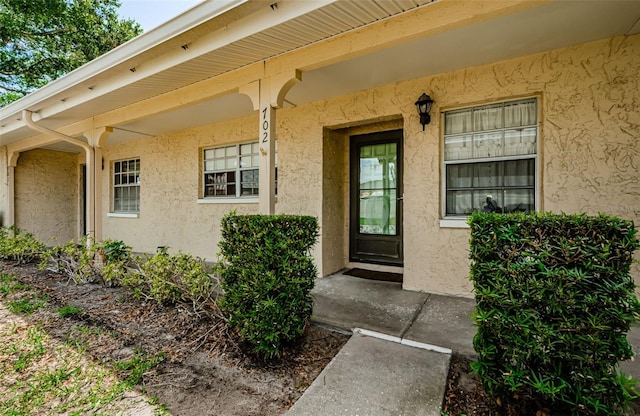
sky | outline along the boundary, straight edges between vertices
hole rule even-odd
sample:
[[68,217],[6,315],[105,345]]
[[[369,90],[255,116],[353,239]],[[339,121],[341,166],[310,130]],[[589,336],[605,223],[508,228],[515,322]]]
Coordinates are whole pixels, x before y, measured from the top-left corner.
[[140,23],[145,32],[169,20],[204,0],[120,0],[122,4],[119,10],[119,14],[125,18],[131,18]]

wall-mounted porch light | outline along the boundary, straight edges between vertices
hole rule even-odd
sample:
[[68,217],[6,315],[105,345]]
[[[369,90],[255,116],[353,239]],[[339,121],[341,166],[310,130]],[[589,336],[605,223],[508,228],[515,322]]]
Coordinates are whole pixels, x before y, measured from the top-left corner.
[[418,113],[420,117],[420,122],[422,126],[424,132],[425,125],[429,124],[431,120],[430,115],[431,108],[434,101],[432,100],[430,96],[425,93],[423,93],[415,103]]

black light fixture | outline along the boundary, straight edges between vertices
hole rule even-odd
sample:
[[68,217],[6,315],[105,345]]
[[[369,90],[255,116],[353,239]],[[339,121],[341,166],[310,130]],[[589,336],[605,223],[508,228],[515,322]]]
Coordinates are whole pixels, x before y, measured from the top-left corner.
[[422,125],[424,132],[425,125],[429,124],[431,120],[430,115],[431,108],[434,101],[432,100],[430,96],[425,93],[423,93],[415,103],[418,113],[420,117],[420,122]]

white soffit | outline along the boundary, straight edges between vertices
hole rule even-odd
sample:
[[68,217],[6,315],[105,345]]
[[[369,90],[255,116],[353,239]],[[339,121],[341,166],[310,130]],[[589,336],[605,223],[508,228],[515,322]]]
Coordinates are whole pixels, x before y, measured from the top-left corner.
[[640,1],[609,1],[559,1],[440,34],[409,42],[367,55],[308,72],[303,73],[303,81],[292,88],[287,97],[290,102],[298,104],[412,79],[430,76],[455,70],[495,62],[619,35],[629,35],[640,31]]
[[[131,57],[132,66],[121,64],[118,73],[114,73],[112,79],[107,78],[104,72],[92,77],[85,77],[75,85],[66,89],[52,88],[53,83],[67,81],[78,71],[101,62],[108,54],[89,64],[15,103],[0,110],[0,134],[11,132],[11,142],[33,134],[24,128],[20,119],[20,113],[23,107],[35,112],[33,119],[53,129],[159,95],[310,44],[321,40],[431,2],[431,0],[375,0],[365,1],[343,0],[283,0],[270,7],[268,2],[261,2],[263,6],[259,11],[243,17],[211,32],[203,32],[197,27],[192,31],[200,33],[199,37],[184,35],[185,39],[192,40],[182,45],[174,45],[172,50],[164,54],[150,54],[153,58],[134,65],[135,57]],[[52,92],[39,102],[32,97],[47,91]],[[246,2],[239,0],[227,0],[225,4]],[[194,12],[198,6],[184,14]],[[164,27],[160,26],[151,33]],[[161,44],[160,49],[167,48]]]

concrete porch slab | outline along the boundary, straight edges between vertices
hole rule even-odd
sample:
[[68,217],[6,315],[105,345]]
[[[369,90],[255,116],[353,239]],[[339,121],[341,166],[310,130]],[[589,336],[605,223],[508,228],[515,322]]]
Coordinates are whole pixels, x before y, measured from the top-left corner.
[[318,279],[312,293],[315,299],[312,320],[315,322],[347,330],[351,330],[357,327],[364,328],[398,337],[402,337],[420,311],[429,295],[425,293],[406,291],[402,290],[402,284],[362,279],[340,274],[330,276]]
[[475,299],[469,299],[431,294],[415,321],[404,335],[405,338],[449,348],[456,354],[471,358],[477,356],[473,347],[473,338],[476,332],[476,328],[473,323],[472,316],[475,306]]

